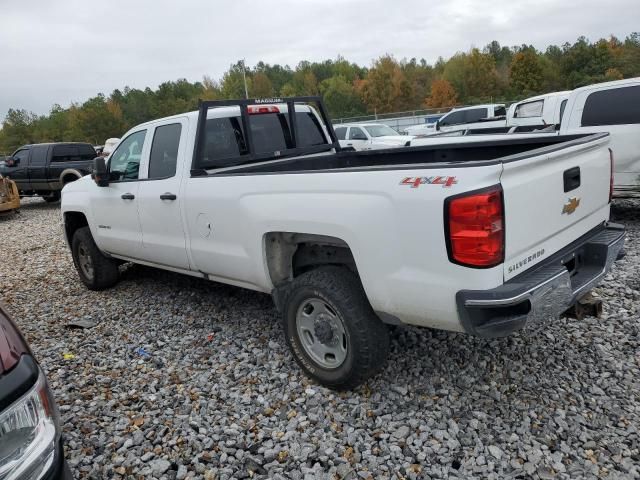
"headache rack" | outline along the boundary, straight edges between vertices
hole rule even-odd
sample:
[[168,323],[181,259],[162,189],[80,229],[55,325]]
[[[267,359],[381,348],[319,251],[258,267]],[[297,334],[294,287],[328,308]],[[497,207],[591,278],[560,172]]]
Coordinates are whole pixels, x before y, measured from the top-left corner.
[[[236,162],[227,166],[253,163],[270,160],[329,151],[333,149],[339,152],[341,148],[321,96],[298,96],[296,97],[286,97],[262,98],[231,100],[200,101],[194,152],[192,162],[191,176],[199,176],[208,174],[202,160],[206,137],[205,133],[209,110],[213,108],[235,106],[240,107],[240,114],[246,152],[237,158]],[[250,126],[250,118],[249,107],[266,107],[279,104],[287,104],[288,121],[292,147],[273,152],[256,152],[253,136]],[[298,147],[298,122],[294,106],[301,104],[311,104],[315,107],[330,138],[330,143],[310,146]]]

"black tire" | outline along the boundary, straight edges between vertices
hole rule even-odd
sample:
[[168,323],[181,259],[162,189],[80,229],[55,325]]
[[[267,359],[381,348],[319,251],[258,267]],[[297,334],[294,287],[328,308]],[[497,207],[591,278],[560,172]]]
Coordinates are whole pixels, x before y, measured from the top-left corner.
[[[101,290],[109,288],[113,286],[118,282],[119,274],[118,265],[116,261],[107,257],[99,250],[92,237],[89,227],[81,227],[74,233],[72,241],[72,255],[75,266],[81,280],[89,290]],[[86,265],[87,257],[90,261],[92,269],[90,270]]]
[[[352,389],[361,384],[376,373],[385,365],[389,351],[389,333],[387,327],[377,316],[371,307],[358,277],[346,268],[329,266],[307,272],[294,279],[282,294],[282,318],[286,340],[296,361],[308,376],[324,386],[338,390]],[[299,311],[316,299],[321,300],[341,322],[341,328],[344,328],[343,341],[346,346],[346,355],[341,364],[335,368],[328,368],[311,357],[303,343],[304,339],[300,337],[297,318]],[[315,330],[309,338],[313,338],[319,331]],[[319,340],[315,337],[312,343]]]
[[49,203],[53,203],[58,202],[61,198],[61,192],[59,191],[53,191],[47,194],[42,194],[41,196],[45,202]]

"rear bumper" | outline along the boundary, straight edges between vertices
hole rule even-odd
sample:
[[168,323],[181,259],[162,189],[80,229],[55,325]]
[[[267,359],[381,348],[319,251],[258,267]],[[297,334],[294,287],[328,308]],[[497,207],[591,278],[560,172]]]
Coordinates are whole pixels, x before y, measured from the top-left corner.
[[501,286],[490,290],[464,290],[457,293],[456,299],[461,322],[466,332],[482,337],[489,338],[508,335],[525,327],[537,324],[551,317],[556,317],[566,310],[602,280],[622,251],[625,235],[625,226],[609,223],[590,232],[537,266],[510,280]]

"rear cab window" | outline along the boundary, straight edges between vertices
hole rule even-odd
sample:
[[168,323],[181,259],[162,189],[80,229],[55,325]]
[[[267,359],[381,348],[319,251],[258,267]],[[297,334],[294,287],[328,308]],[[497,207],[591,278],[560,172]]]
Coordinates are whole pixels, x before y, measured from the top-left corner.
[[[248,120],[251,130],[254,152],[249,152],[248,141],[240,114],[232,117],[208,118],[205,124],[200,164],[204,168],[214,168],[231,166],[246,162],[251,153],[268,159],[281,157],[286,151],[296,148],[303,148],[327,146],[326,150],[330,148],[325,136],[322,124],[313,112],[304,110],[295,112],[297,132],[295,145],[288,112],[282,111],[276,106],[251,108]],[[266,110],[263,114],[260,110]]]
[[96,156],[95,150],[89,145],[56,145],[53,147],[51,163],[64,162],[84,161],[93,160]]
[[582,114],[581,124],[583,127],[592,126],[622,125],[629,124],[640,124],[640,85],[634,86],[625,86],[598,91],[589,94],[586,100]]
[[526,118],[541,117],[543,112],[544,100],[537,100],[530,102],[524,103],[517,105],[514,114],[514,118]]

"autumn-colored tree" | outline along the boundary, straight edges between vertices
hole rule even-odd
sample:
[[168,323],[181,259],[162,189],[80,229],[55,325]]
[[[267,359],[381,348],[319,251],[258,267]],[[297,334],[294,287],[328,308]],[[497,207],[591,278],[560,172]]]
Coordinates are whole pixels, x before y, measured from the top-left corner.
[[370,69],[361,67],[341,57],[317,62],[301,61],[295,67],[261,62],[250,68],[237,61],[218,80],[206,77],[201,81],[191,82],[184,79],[164,82],[157,88],[132,89],[127,87],[64,107],[55,104],[47,115],[39,116],[15,107],[7,113],[0,131],[0,154],[10,153],[22,144],[47,141],[87,141],[101,143],[109,136],[120,136],[132,126],[160,117],[195,109],[199,99],[218,99],[241,98],[245,97],[244,72],[250,96],[285,96],[322,94],[332,116],[354,116],[369,112],[396,112],[416,109],[425,104],[429,106],[449,106],[460,103],[469,104],[482,101],[520,99],[532,93],[557,91],[597,82],[640,76],[640,33],[632,33],[622,40],[614,36],[593,42],[585,38],[559,46],[551,45],[542,54],[530,45],[508,48],[494,40],[481,50],[473,49],[447,59],[440,57],[433,66],[422,60],[413,59],[398,61],[388,54],[374,61]]
[[468,53],[459,53],[453,56],[446,64],[444,68],[443,77],[453,85],[456,91],[463,102],[479,101],[488,100],[492,97],[496,97],[501,93],[498,88],[500,84],[498,74],[493,56],[481,52],[477,49],[473,49]]
[[529,95],[541,92],[543,81],[543,68],[540,62],[539,57],[536,51],[532,49],[526,49],[515,54],[511,62],[510,69],[510,81],[512,89],[516,91],[516,95]]
[[424,104],[425,106],[430,108],[451,107],[456,105],[458,101],[456,92],[453,86],[447,80],[441,79],[437,79],[432,83],[430,96],[425,99]]
[[399,111],[411,108],[412,89],[397,61],[391,55],[386,55],[377,60],[369,71],[366,79],[359,84],[361,97],[370,111],[380,113]]

